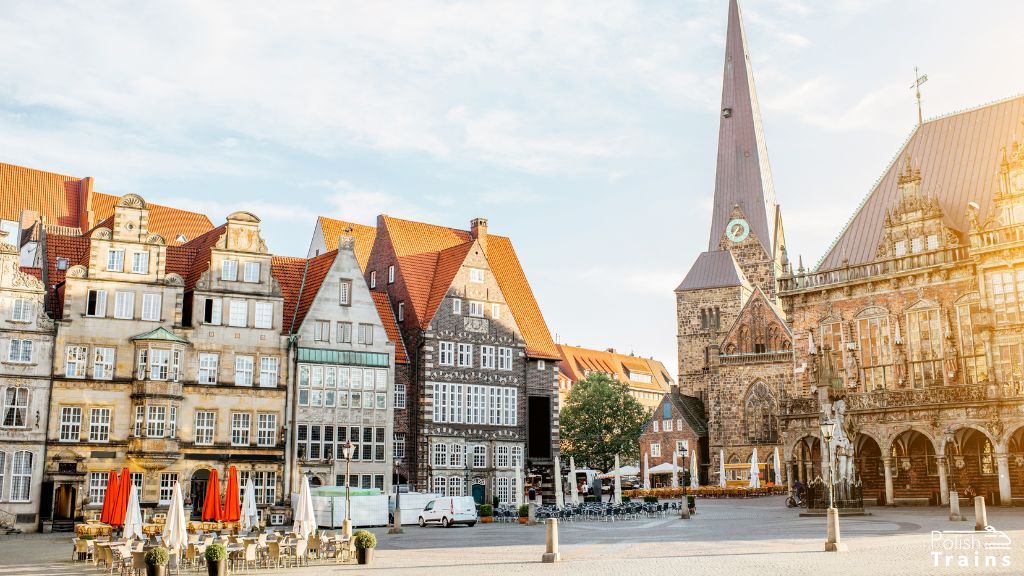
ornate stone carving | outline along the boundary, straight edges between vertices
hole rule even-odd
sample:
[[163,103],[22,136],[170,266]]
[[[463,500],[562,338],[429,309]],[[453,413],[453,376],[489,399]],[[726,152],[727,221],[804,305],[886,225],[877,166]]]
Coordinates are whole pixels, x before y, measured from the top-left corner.
[[145,202],[141,196],[134,194],[127,194],[120,199],[117,206],[121,207],[145,209],[147,207]]
[[86,278],[88,275],[86,266],[81,265],[76,265],[69,268],[66,274],[66,277],[75,278]]

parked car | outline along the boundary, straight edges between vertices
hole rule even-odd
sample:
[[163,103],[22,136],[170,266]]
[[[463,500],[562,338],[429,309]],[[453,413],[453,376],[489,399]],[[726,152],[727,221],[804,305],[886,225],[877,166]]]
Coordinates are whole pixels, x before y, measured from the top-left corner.
[[473,527],[478,519],[475,502],[472,497],[465,496],[463,497],[444,497],[435,499],[428,502],[420,513],[418,520],[419,526],[423,527],[430,523],[437,523],[444,527],[448,527],[458,524],[466,524]]

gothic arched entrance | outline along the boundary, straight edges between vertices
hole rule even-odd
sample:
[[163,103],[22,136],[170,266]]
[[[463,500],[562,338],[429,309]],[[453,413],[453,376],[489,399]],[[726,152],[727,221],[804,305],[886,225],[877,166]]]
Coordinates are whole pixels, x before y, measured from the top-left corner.
[[894,439],[891,447],[894,493],[896,499],[923,501],[933,504],[940,503],[939,492],[938,463],[931,439],[917,430],[906,430]]
[[806,436],[798,440],[793,450],[793,457],[795,478],[805,485],[810,481],[817,477],[821,477],[821,454],[820,441],[817,437],[811,436]]
[[866,499],[876,498],[877,503],[885,503],[885,490],[884,467],[882,460],[881,448],[874,438],[864,434],[860,434],[856,441],[855,456],[855,462],[858,478],[862,484],[862,493]]

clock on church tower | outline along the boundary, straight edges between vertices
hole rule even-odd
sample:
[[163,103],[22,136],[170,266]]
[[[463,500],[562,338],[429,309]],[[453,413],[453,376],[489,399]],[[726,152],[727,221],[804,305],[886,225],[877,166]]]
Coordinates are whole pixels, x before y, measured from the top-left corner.
[[746,239],[750,231],[749,223],[744,218],[734,218],[726,225],[726,234],[728,239],[734,243],[738,243]]

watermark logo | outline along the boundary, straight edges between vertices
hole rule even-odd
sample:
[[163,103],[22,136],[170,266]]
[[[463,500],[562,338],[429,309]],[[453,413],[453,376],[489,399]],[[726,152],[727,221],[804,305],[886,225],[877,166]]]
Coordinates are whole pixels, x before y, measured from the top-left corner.
[[968,531],[931,531],[931,553],[934,568],[969,568],[1008,567],[1012,565],[1010,553],[1012,541],[1007,534],[988,525],[984,530]]

